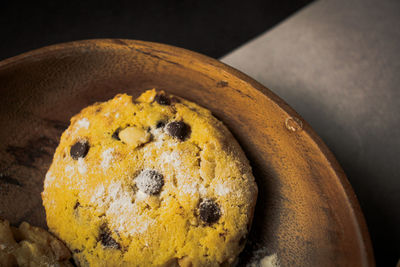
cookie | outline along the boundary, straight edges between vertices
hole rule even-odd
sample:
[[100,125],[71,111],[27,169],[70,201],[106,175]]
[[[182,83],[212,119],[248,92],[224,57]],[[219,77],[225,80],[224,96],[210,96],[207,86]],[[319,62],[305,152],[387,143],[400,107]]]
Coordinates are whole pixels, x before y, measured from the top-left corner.
[[72,251],[74,259],[82,266],[226,266],[233,263],[242,249],[251,223],[257,195],[257,188],[249,163],[240,147],[226,127],[212,115],[210,111],[184,99],[161,92],[157,92],[153,89],[145,92],[135,100],[125,94],[118,95],[110,101],[89,106],[72,118],[70,126],[63,134],[44,183],[43,198],[49,229],[65,242]]
[[21,223],[18,228],[10,226],[9,222],[6,220],[0,219],[0,266],[7,267],[19,266],[23,267],[36,266],[73,266],[69,261],[71,254],[67,247],[59,240],[43,229],[38,227],[34,227],[25,222]]

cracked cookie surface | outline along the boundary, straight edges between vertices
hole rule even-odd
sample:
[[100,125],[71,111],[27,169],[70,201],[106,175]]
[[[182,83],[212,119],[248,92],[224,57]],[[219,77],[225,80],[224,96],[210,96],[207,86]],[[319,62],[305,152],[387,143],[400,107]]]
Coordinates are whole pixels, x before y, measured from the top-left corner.
[[70,126],[63,134],[46,177],[42,195],[49,229],[65,242],[73,253],[74,259],[82,266],[216,266],[232,264],[244,246],[243,238],[247,235],[252,218],[257,195],[257,188],[248,161],[240,147],[226,127],[212,115],[210,111],[184,99],[153,90],[145,92],[135,100],[124,94],[118,95],[110,101],[89,106],[72,118]]

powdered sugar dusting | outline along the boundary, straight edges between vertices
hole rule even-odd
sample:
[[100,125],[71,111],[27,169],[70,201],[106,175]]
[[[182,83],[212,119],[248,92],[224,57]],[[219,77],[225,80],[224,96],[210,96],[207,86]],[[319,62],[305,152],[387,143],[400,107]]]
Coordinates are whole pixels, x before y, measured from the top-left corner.
[[[138,215],[138,207],[135,205],[134,192],[130,190],[119,181],[116,182],[112,183],[105,189],[104,185],[99,185],[96,189],[91,199],[91,202],[100,208],[105,208],[105,213],[112,228],[121,233],[132,234],[145,232],[149,226],[156,222],[155,220],[150,218],[146,214]],[[140,195],[137,191],[136,196]]]
[[78,162],[78,172],[83,175],[86,174],[87,170],[87,166],[84,160],[84,158],[79,158],[77,164]]
[[151,157],[151,155],[154,151],[164,147],[172,149],[172,151],[164,151],[158,158],[162,165],[166,164],[170,164],[176,171],[183,168],[181,159],[181,155],[179,151],[173,149],[177,146],[176,142],[168,142],[169,136],[164,133],[162,128],[157,128],[152,130],[152,135],[154,136],[153,145],[146,147],[144,151],[145,153],[144,157],[148,156]]
[[276,253],[270,255],[266,255],[267,253],[267,247],[263,247],[259,249],[252,252],[252,254],[253,254],[251,258],[250,263],[247,264],[246,267],[280,267],[280,263],[278,257]]
[[207,194],[207,190],[203,184],[199,184],[199,192],[201,196],[203,196]]
[[173,170],[177,179],[178,194],[186,194],[193,195],[199,193],[201,197],[207,195],[207,190],[204,185],[197,181],[195,177],[197,176],[195,172],[190,171],[190,168],[187,167],[182,160],[182,154],[176,150],[171,151],[167,151],[162,153],[159,158],[165,168],[172,167]]
[[208,195],[207,194],[207,190],[205,186],[203,184],[195,182],[189,183],[186,181],[184,182],[178,186],[178,194],[186,194],[193,195],[198,193],[200,196],[200,197]]
[[87,118],[83,118],[81,119],[76,122],[76,126],[75,130],[77,131],[82,128],[87,129],[89,128],[90,124],[89,120]]
[[111,214],[120,214],[117,216],[125,217],[122,215],[128,211],[133,209],[133,203],[132,194],[130,194],[125,190],[124,189],[120,182],[116,182],[116,183],[111,184],[108,189],[108,193],[106,197],[106,202],[110,202],[110,205],[107,211]]
[[142,221],[142,223],[138,225],[137,224],[136,231],[138,233],[144,233],[149,227],[151,225],[155,223],[155,220],[150,218],[147,218],[147,220]]
[[186,194],[191,195],[200,194],[200,196],[207,195],[207,190],[196,178],[198,175],[195,173],[200,171],[196,169],[194,171],[186,165],[183,159],[184,155],[182,151],[176,149],[178,144],[174,141],[170,141],[169,137],[164,134],[161,129],[154,129],[152,132],[155,137],[155,141],[153,143],[154,146],[149,146],[145,148],[144,153],[144,158],[150,157],[155,155],[153,154],[163,147],[167,148],[161,154],[157,155],[160,168],[166,170],[171,170],[174,174],[177,179],[177,192],[179,195]]
[[177,151],[173,151],[169,152],[163,152],[160,157],[160,160],[164,163],[174,165],[172,166],[176,169],[180,169],[182,164],[181,160],[180,159],[180,153]]
[[166,134],[164,133],[162,128],[155,128],[157,129],[153,129],[152,132],[153,136],[157,137],[154,143],[154,144],[157,148],[161,148],[164,143],[165,143],[163,139],[166,137]]
[[95,190],[95,191],[90,200],[91,203],[98,204],[98,206],[103,206],[104,202],[105,201],[100,200],[105,193],[105,189],[103,184],[100,184]]
[[102,157],[101,166],[104,169],[102,170],[107,170],[109,168],[110,164],[114,159],[112,153],[114,152],[114,148],[110,148],[102,152],[101,157]]
[[279,261],[277,257],[277,255],[276,253],[268,256],[266,256],[260,260],[260,267],[278,267],[280,266]]
[[44,186],[45,188],[49,186],[51,184],[52,184],[56,177],[54,176],[53,175],[50,171],[48,171],[45,177]]
[[148,198],[148,195],[143,192],[139,190],[138,190],[135,196],[135,199],[138,201],[142,201]]
[[163,176],[159,173],[157,171],[150,169],[146,169],[148,170],[143,170],[135,179],[137,187],[139,188],[139,190],[147,194],[151,195],[158,194],[161,190],[164,184]]
[[[152,133],[154,137],[154,140],[151,145],[145,147],[143,151],[144,153],[143,158],[151,158],[155,156],[158,158],[159,167],[161,170],[170,169],[175,173],[176,178],[181,179],[187,179],[190,175],[190,170],[187,168],[182,160],[182,152],[176,150],[177,144],[175,141],[170,141],[169,136],[162,132],[162,129],[153,129]],[[162,147],[167,149],[160,154],[157,153]]]
[[187,183],[185,184],[184,184],[180,186],[179,187],[179,191],[177,192],[181,192],[181,193],[193,195],[197,193],[198,191],[197,184],[195,183]]
[[216,183],[214,190],[215,194],[219,196],[224,196],[230,193],[231,191],[230,187],[227,184],[227,182],[222,182],[217,184]]
[[68,174],[69,177],[71,177],[71,176],[74,172],[75,171],[73,166],[71,165],[66,165],[65,168],[65,173]]
[[124,232],[136,228],[130,221],[131,213],[134,209],[133,199],[132,198],[132,194],[130,194],[125,190],[120,182],[117,182],[110,185],[108,189],[108,194],[106,194],[105,202],[110,204],[106,212],[106,214],[115,229],[118,231]]

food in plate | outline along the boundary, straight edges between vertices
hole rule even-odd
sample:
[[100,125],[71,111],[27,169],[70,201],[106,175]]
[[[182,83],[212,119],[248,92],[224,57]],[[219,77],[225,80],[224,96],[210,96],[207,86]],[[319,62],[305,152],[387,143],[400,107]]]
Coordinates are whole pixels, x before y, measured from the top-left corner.
[[227,128],[206,109],[190,101],[152,89],[145,92],[134,100],[126,94],[119,94],[110,101],[89,106],[72,118],[69,128],[63,133],[44,183],[43,200],[49,229],[67,244],[78,264],[82,266],[216,266],[233,264],[244,245],[251,223],[257,196],[257,187],[248,161],[239,145]]
[[12,267],[17,266],[26,267],[35,266],[42,267],[49,266],[56,266],[60,267],[73,266],[69,261],[71,254],[67,247],[62,242],[45,230],[41,228],[32,226],[26,222],[21,223],[18,228],[11,226],[8,221],[0,218],[0,266],[5,267]]

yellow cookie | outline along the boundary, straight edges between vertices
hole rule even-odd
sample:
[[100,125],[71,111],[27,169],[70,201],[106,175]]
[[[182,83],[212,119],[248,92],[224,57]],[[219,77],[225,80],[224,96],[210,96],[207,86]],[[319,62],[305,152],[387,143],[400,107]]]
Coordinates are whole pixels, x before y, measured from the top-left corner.
[[232,264],[242,249],[252,218],[257,195],[257,188],[248,161],[240,147],[226,127],[212,115],[210,111],[184,99],[153,90],[145,92],[134,101],[129,95],[121,94],[106,103],[97,103],[84,109],[71,119],[71,125],[63,134],[46,177],[42,197],[46,212],[49,229],[65,242],[73,252],[74,259],[82,266],[216,266]]

